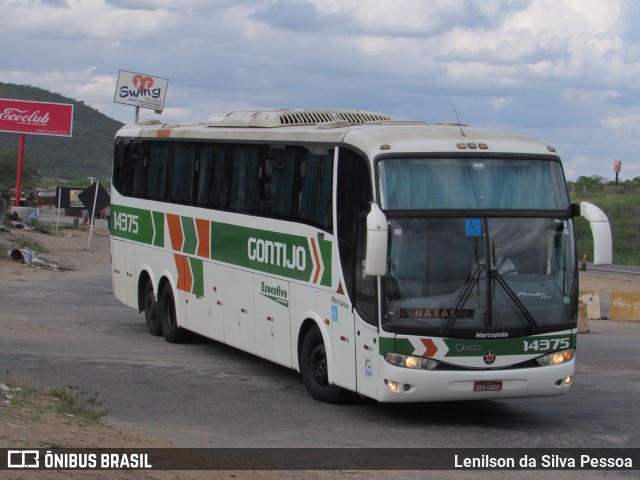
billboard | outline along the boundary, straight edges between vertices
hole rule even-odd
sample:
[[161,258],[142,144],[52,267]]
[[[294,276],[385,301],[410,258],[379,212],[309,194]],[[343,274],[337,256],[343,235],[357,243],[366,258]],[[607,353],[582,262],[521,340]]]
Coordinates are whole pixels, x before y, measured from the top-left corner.
[[73,111],[73,104],[67,104],[27,101],[11,99],[0,99],[0,131],[17,133],[62,136],[72,137]]
[[148,75],[120,70],[114,98],[114,102],[150,109],[160,112],[164,109],[164,101],[168,84],[168,80],[160,77],[153,77]]

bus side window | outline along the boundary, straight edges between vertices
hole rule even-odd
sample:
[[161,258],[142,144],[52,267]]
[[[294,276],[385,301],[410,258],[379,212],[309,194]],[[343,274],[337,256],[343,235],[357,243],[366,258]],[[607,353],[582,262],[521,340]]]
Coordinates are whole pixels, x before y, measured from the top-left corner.
[[193,200],[195,171],[196,165],[196,144],[191,144],[179,143],[174,145],[172,158],[170,163],[169,186],[169,202],[190,205]]
[[200,149],[198,160],[198,169],[197,196],[196,203],[198,207],[213,208],[222,208],[224,195],[223,186],[226,185],[224,174],[225,156],[226,150],[224,146],[218,145],[203,145]]
[[131,178],[131,187],[130,194],[135,197],[143,197],[145,194],[146,174],[146,161],[144,155],[140,156],[130,158]]
[[230,192],[229,199],[229,209],[233,211],[244,213],[253,213],[256,208],[259,151],[257,147],[243,146],[239,146],[235,148],[233,157]]
[[320,154],[308,151],[306,152],[303,164],[300,171],[302,180],[299,209],[299,218],[303,220],[326,230],[330,230],[332,222],[331,198],[333,174],[333,149],[328,149],[326,153]]
[[280,148],[272,148],[269,153],[269,157],[264,166],[265,172],[263,175],[263,186],[261,190],[261,201],[264,202],[263,211],[266,215],[272,216],[278,218],[291,219],[293,208],[294,200],[293,196],[296,167],[296,147]]
[[146,180],[146,163],[142,142],[132,140],[132,141],[127,142],[125,149],[125,159],[127,171],[127,178],[129,196],[138,197],[138,198],[143,197],[145,193],[144,188]]
[[122,139],[118,139],[115,144],[114,153],[113,182],[115,188],[125,196],[130,196],[132,193],[133,178],[130,152],[131,152],[130,142],[126,142]]
[[156,200],[164,200],[166,195],[167,185],[167,178],[169,155],[169,147],[167,143],[150,143],[146,145],[145,151],[146,169],[146,185],[145,198]]
[[356,248],[355,263],[354,286],[354,305],[356,310],[364,321],[372,325],[377,325],[376,277],[365,275],[364,270],[366,246],[366,217],[360,217],[357,222],[356,229]]

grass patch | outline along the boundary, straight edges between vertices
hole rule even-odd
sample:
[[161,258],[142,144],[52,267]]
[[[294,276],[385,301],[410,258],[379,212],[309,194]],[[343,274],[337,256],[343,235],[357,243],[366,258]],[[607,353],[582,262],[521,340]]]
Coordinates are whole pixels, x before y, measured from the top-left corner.
[[[613,263],[625,265],[640,265],[640,187],[635,185],[570,185],[571,201],[576,203],[586,201],[595,204],[604,211],[608,218],[612,229],[613,249]],[[593,243],[591,231],[587,221],[579,218],[575,220],[578,260],[582,259],[583,254],[587,254],[588,260],[593,260]]]
[[89,423],[95,423],[104,415],[104,411],[95,410],[102,405],[102,401],[98,398],[97,394],[88,391],[77,386],[51,387],[48,392],[49,396],[58,400],[58,404],[55,410],[58,414],[77,417]]
[[100,409],[102,402],[97,395],[77,386],[58,386],[46,388],[37,387],[32,381],[25,379],[19,379],[9,383],[0,383],[0,403],[11,409],[18,410],[27,410],[39,415],[54,414],[74,418],[81,422],[88,424],[96,424],[107,412]]

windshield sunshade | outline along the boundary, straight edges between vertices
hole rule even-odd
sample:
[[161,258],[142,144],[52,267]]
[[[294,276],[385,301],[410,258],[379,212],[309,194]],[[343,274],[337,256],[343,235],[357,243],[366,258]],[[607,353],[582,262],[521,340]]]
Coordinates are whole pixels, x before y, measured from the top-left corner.
[[560,163],[552,160],[527,159],[451,158],[385,158],[378,163],[381,195],[381,207],[385,210],[464,209],[513,209],[566,210],[569,206]]

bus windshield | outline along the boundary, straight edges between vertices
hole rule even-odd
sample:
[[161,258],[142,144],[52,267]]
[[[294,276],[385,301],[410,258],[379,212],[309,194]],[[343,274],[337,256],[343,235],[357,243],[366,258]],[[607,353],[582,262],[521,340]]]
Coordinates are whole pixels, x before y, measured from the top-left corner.
[[476,331],[487,330],[521,331],[528,334],[568,327],[576,321],[576,306],[572,300],[577,286],[575,257],[570,219],[546,218],[393,218],[389,219],[390,239],[389,267],[384,280],[385,300],[383,323],[386,328],[397,332],[438,334],[448,335],[466,330]]
[[574,301],[577,284],[572,220],[569,211],[569,203],[560,164],[552,159],[435,158],[383,159],[378,164],[381,198],[389,223],[389,261],[384,283],[383,327],[399,333],[464,336],[464,331],[495,330],[526,334],[567,328],[576,322],[577,308]]
[[381,197],[381,206],[383,210],[460,209],[521,209],[564,210],[570,208],[560,162],[553,156],[543,160],[536,158],[496,158],[478,157],[473,158],[385,158],[378,163]]

